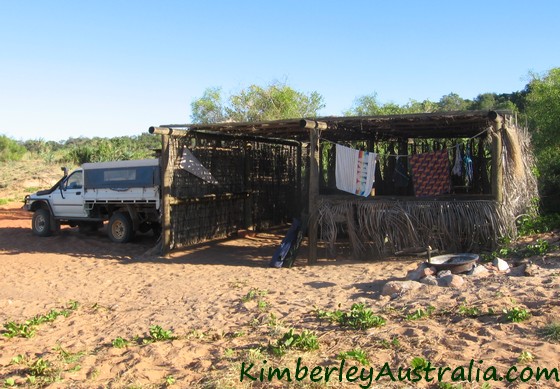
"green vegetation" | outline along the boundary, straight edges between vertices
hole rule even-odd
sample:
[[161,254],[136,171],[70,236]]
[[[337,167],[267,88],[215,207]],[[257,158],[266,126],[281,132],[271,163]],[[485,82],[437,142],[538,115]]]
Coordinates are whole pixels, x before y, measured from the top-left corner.
[[[25,381],[26,387],[31,386],[43,387],[61,380],[61,375],[63,371],[68,371],[54,365],[52,362],[41,357],[34,360],[32,360],[29,356],[21,354],[11,359],[11,365],[20,365],[24,368],[20,371],[25,377]],[[19,384],[13,376],[9,382],[10,386],[16,386]]]
[[363,365],[369,365],[369,360],[365,351],[358,348],[357,348],[347,352],[342,352],[337,355],[338,360],[339,359],[353,359]]
[[472,317],[477,317],[482,315],[483,314],[481,310],[479,308],[471,306],[465,305],[467,304],[463,304],[458,308],[458,312],[461,316]]
[[418,320],[430,317],[434,312],[436,308],[430,305],[425,309],[420,308],[416,309],[413,313],[406,315],[406,320]]
[[526,215],[521,216],[517,221],[517,226],[519,235],[522,236],[549,232],[560,228],[560,214],[556,213],[554,214],[550,214],[534,216]]
[[560,207],[560,161],[558,157],[560,150],[560,138],[558,134],[558,124],[560,120],[560,68],[555,68],[543,75],[531,74],[532,79],[526,88],[526,112],[534,143],[537,160],[537,167],[539,174],[539,191],[542,198],[542,207],[545,212],[556,212]]
[[390,348],[396,349],[400,348],[401,345],[399,340],[397,336],[394,336],[390,341],[385,339],[380,341],[379,340],[379,344],[382,348],[387,349],[392,349]]
[[165,383],[164,381],[165,386],[170,386],[175,384],[176,382],[176,380],[173,375],[169,375],[165,377]]
[[506,319],[511,322],[516,322],[516,323],[524,321],[530,318],[531,314],[530,313],[527,309],[518,307],[514,307],[512,308],[503,310]]
[[257,288],[253,288],[242,298],[242,302],[246,302],[254,300],[257,300],[267,295],[269,291],[265,290],[261,290]]
[[26,321],[23,323],[17,323],[13,321],[5,323],[2,335],[8,338],[21,337],[26,338],[30,338],[34,336],[36,332],[36,327],[44,323],[55,321],[59,316],[68,317],[71,313],[71,312],[77,309],[79,305],[77,301],[70,301],[65,309],[60,310],[52,309],[47,313],[43,315],[37,315],[31,319]]
[[416,357],[411,360],[411,367],[413,370],[416,369],[420,370],[421,369],[428,367],[428,362],[425,358],[421,357]]
[[352,305],[349,312],[344,312],[340,310],[337,310],[333,312],[324,311],[320,310],[316,311],[318,318],[325,318],[337,323],[341,326],[362,330],[375,327],[379,327],[385,325],[386,321],[383,317],[374,314],[372,310],[361,303],[357,303]]
[[19,142],[0,134],[0,162],[19,161],[25,157],[30,160],[41,160],[47,163],[65,164],[75,166],[83,163],[90,162],[152,158],[154,157],[154,150],[161,148],[160,138],[149,134],[144,134],[137,136],[106,138],[70,138],[63,142],[46,141],[41,139]]
[[11,139],[4,135],[0,135],[0,162],[18,161],[22,159],[27,150],[24,146],[12,139]]
[[521,363],[526,364],[532,362],[534,359],[534,357],[532,353],[524,350],[524,351],[521,352],[518,358],[518,362]]
[[121,337],[116,337],[112,342],[112,346],[116,348],[124,348],[128,346],[130,342],[127,340]]
[[151,343],[160,341],[173,340],[178,337],[174,336],[172,331],[163,329],[160,325],[153,325],[155,326],[150,326],[149,331],[149,335],[147,338],[143,339],[143,343]]
[[17,323],[12,321],[4,324],[4,331],[2,335],[8,338],[20,337],[25,338],[30,338],[34,336],[36,331],[33,325],[25,323]]
[[301,334],[296,333],[293,328],[292,328],[273,344],[268,347],[274,355],[281,356],[285,354],[288,349],[295,349],[301,351],[310,351],[318,349],[319,345],[317,337],[314,333],[306,330],[303,330]]

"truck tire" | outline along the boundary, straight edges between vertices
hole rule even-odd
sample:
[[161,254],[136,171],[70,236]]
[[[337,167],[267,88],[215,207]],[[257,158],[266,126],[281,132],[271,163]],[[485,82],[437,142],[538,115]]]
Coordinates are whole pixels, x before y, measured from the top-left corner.
[[109,238],[114,242],[119,243],[125,243],[131,240],[134,236],[133,225],[132,221],[129,215],[121,212],[115,212],[111,217],[108,224],[108,229],[107,229]]
[[32,219],[32,230],[33,234],[42,237],[46,237],[52,235],[51,224],[51,215],[48,209],[40,208],[34,212]]

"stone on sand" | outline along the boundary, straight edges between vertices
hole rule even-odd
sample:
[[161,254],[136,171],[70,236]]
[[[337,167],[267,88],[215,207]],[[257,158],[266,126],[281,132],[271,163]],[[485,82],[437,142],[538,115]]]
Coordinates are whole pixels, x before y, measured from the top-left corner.
[[385,284],[382,291],[382,295],[386,295],[391,296],[395,294],[400,295],[404,293],[418,289],[422,284],[416,281],[406,280],[408,281],[390,281]]

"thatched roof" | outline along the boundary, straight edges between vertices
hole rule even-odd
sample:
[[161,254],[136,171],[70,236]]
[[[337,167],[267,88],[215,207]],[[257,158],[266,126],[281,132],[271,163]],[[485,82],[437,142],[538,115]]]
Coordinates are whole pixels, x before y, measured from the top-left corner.
[[[466,138],[474,136],[490,126],[494,119],[499,115],[504,116],[513,114],[509,111],[463,111],[459,112],[444,112],[380,116],[338,117],[333,116],[314,118],[310,120],[326,123],[326,129],[322,131],[322,138],[333,141],[348,140],[378,140],[409,137],[418,138]],[[231,122],[207,124],[184,124],[162,125],[158,127],[179,130],[220,133],[243,136],[252,136],[303,141],[308,140],[308,131],[305,127],[305,120],[299,119],[282,120],[259,122]]]

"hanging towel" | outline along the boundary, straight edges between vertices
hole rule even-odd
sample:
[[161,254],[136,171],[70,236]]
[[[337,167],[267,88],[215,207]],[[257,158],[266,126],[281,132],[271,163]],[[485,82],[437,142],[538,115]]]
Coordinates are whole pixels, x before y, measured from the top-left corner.
[[218,181],[214,178],[209,170],[200,163],[200,162],[186,146],[183,150],[181,160],[179,164],[181,168],[194,175],[211,184],[218,185]]
[[412,170],[415,196],[433,196],[450,192],[450,184],[449,159],[447,149],[434,152],[414,155],[409,158],[409,162]]
[[456,176],[461,177],[462,175],[462,163],[461,152],[459,144],[457,144],[456,147],[456,153],[455,162],[454,166],[452,170],[452,174]]
[[336,167],[335,171],[336,181],[336,185],[338,189],[354,194],[366,197],[370,195],[375,181],[375,173],[377,154],[372,152],[362,151],[336,144]]

